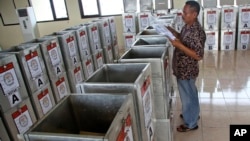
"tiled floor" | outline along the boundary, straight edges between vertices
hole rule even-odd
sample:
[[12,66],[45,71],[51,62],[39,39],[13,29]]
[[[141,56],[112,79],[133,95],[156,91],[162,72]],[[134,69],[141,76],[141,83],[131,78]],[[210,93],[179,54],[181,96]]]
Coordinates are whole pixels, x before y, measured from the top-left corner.
[[174,141],[229,141],[229,124],[250,124],[250,51],[206,51],[204,58],[200,63],[200,74],[197,80],[197,86],[199,93],[200,104],[201,110],[201,117],[199,121],[199,129],[197,130],[184,133],[177,132],[176,129],[177,126],[183,123],[182,119],[178,116],[181,112],[181,104],[177,89],[176,82],[174,82],[175,95],[173,101],[174,128],[173,135]]

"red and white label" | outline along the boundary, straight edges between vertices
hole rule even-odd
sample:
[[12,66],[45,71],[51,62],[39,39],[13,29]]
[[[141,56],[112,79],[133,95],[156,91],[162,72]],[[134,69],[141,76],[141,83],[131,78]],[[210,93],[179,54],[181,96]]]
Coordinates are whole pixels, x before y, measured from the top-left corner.
[[81,68],[80,67],[76,67],[74,70],[74,74],[76,82],[77,83],[79,83],[83,81],[82,75],[81,72]]
[[93,74],[94,70],[93,72],[93,66],[91,62],[91,60],[87,60],[86,62],[86,66],[88,75],[88,77]]
[[13,113],[12,112],[12,117],[14,120],[16,126],[20,134],[22,134],[26,132],[32,125],[33,124],[29,113],[27,105],[25,105],[17,111]]
[[43,114],[45,114],[52,109],[52,103],[50,98],[48,89],[47,89],[43,91],[37,96],[40,103],[41,109],[42,107]]
[[61,78],[56,82],[56,86],[59,94],[60,99],[64,98],[63,97],[67,95],[68,90],[66,85],[65,78],[63,77]]
[[98,53],[96,56],[97,63],[97,67],[100,68],[103,66],[103,58],[101,53]]
[[17,78],[13,63],[11,63],[13,62],[9,63],[5,65],[0,67],[0,83],[2,88],[4,92],[4,95],[9,95],[9,93],[13,91],[19,87],[20,85]]
[[232,43],[233,39],[233,32],[225,32],[224,35],[224,44],[228,45]]
[[207,33],[207,40],[206,41],[208,45],[215,45],[215,33],[213,32],[211,33]]
[[242,13],[241,18],[243,23],[250,23],[250,9],[242,9],[242,11],[241,15]]
[[140,15],[141,26],[143,29],[147,27],[149,24],[149,15],[147,14],[143,14],[145,15]]
[[125,17],[125,27],[130,29],[131,28],[134,26],[133,21],[133,16],[132,15],[128,15],[126,16]]
[[76,46],[74,41],[74,37],[72,36],[66,39],[69,51],[71,57],[76,55]]
[[131,141],[135,140],[133,138],[132,123],[131,117],[130,114],[129,114],[126,119],[125,121],[125,125],[123,125],[117,137],[116,141]]
[[36,78],[37,76],[41,75],[42,71],[41,65],[39,60],[37,51],[33,51],[35,52],[31,52],[31,53],[26,55],[25,57],[29,70],[31,74],[32,78]]
[[85,31],[81,31],[80,34],[80,38],[82,50],[86,50],[88,48],[87,41],[87,37]]
[[227,23],[231,23],[233,21],[234,13],[233,9],[225,9],[224,12],[224,21]]
[[49,54],[50,59],[53,66],[54,66],[60,63],[61,62],[58,51],[57,45],[54,41],[54,43],[51,43],[51,44],[47,46],[47,50]]
[[96,26],[94,26],[91,28],[93,40],[95,44],[98,44],[99,40],[99,36],[98,38],[99,34],[98,36],[98,31]]
[[216,22],[216,11],[207,11],[207,23],[210,24],[215,24]]
[[150,78],[148,75],[148,77],[144,82],[141,88],[141,90],[142,102],[144,111],[145,125],[148,129],[149,126],[151,121],[152,111],[151,93],[150,85],[151,81],[150,83]]
[[132,35],[128,35],[130,36],[125,36],[126,44],[127,47],[131,47],[134,41],[134,36]]
[[241,31],[240,40],[241,38],[241,43],[247,45],[245,44],[249,44],[250,31]]

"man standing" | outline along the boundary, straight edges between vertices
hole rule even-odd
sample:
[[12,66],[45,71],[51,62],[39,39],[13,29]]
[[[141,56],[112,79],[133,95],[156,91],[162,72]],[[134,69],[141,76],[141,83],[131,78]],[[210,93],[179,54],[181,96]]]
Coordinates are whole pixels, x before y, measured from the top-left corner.
[[202,59],[204,54],[204,46],[206,38],[206,35],[202,27],[198,21],[198,15],[200,11],[200,6],[198,2],[194,1],[187,1],[183,9],[183,20],[185,24],[180,33],[176,32],[173,28],[169,27],[167,28],[178,38],[170,41],[175,48],[173,56],[173,72],[177,79],[177,83],[180,96],[182,104],[182,113],[179,117],[183,118],[185,124],[181,125],[177,127],[177,131],[182,132],[198,129],[198,125],[197,122],[199,119],[200,108],[199,104],[198,93],[197,89],[195,85],[196,79],[198,77],[199,71],[198,61]]

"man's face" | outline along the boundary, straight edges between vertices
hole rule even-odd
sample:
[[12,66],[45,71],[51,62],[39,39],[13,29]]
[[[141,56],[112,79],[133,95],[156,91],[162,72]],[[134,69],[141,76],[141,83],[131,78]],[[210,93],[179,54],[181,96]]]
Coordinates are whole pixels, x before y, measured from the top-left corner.
[[192,9],[191,9],[189,5],[185,5],[183,9],[183,12],[182,17],[185,23],[187,24],[191,23],[196,19],[197,15],[197,13]]

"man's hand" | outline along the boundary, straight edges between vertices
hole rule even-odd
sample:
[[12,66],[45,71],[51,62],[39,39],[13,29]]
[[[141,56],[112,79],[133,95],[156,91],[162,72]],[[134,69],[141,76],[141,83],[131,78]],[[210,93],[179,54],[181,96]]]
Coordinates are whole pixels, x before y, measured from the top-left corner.
[[173,40],[169,39],[169,40],[174,47],[179,48],[184,45],[182,43],[179,39],[177,39]]
[[166,27],[176,38],[181,39],[179,38],[180,36],[180,32],[179,34],[176,30],[169,26]]

